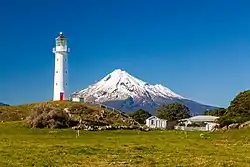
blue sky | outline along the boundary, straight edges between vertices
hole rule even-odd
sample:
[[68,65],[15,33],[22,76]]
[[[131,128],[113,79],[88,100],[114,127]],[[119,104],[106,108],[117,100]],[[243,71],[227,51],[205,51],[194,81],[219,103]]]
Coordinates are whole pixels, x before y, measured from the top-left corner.
[[71,50],[69,57],[70,92],[84,88],[118,68],[123,69],[133,75],[153,84],[160,83],[166,86],[181,95],[203,103],[226,107],[238,92],[250,89],[250,0],[211,0],[207,1],[191,0],[168,1],[164,0],[111,0],[96,0],[92,1],[82,0],[35,0],[10,0],[1,2],[0,7],[0,18],[1,22],[0,31],[0,74],[1,78],[0,85],[0,101],[11,104],[18,104],[49,100],[52,99],[53,85],[54,56],[52,52],[54,45],[54,39],[62,30],[68,38],[68,43]]

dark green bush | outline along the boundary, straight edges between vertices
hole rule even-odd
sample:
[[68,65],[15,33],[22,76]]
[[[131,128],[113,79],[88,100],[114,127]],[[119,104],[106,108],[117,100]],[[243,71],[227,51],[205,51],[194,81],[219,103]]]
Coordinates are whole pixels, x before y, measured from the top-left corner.
[[220,124],[220,126],[221,128],[225,126],[227,126],[233,123],[234,123],[233,119],[227,116],[223,116],[221,117],[216,121]]

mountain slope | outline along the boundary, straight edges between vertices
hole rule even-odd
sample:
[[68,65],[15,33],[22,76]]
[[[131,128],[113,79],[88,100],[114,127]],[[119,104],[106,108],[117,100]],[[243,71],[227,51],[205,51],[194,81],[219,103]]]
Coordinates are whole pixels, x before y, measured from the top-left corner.
[[8,105],[0,102],[0,106],[8,106]]
[[74,96],[80,97],[84,98],[84,101],[96,103],[102,103],[120,110],[125,111],[134,111],[139,109],[143,109],[149,111],[153,114],[155,114],[155,111],[158,106],[167,103],[179,102],[184,104],[188,106],[193,114],[198,114],[203,113],[207,109],[211,109],[215,107],[200,104],[175,93],[170,89],[159,84],[153,85],[147,83],[139,79],[132,76],[125,71],[117,69],[111,73],[106,76],[98,82],[94,84],[89,86],[89,87],[78,92],[74,92]]

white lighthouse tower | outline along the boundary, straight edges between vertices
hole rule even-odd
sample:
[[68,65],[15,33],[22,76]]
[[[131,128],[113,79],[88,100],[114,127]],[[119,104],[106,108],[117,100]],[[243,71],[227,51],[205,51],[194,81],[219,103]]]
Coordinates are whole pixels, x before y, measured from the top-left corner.
[[56,46],[57,47],[53,48],[53,52],[55,55],[55,60],[54,79],[54,89],[53,100],[56,101],[60,100],[60,101],[69,99],[68,98],[68,57],[69,49],[67,46],[67,40],[65,36],[64,36],[62,32],[60,32],[60,34],[56,39]]

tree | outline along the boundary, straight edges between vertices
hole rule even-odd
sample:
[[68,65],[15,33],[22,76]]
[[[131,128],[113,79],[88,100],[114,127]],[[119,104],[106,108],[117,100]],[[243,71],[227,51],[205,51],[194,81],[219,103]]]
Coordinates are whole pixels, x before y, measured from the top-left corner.
[[138,110],[133,113],[129,114],[134,120],[141,124],[145,124],[146,123],[146,119],[150,117],[151,116],[153,116],[148,112],[144,110],[140,109]]
[[228,106],[227,114],[231,116],[249,116],[250,114],[250,90],[246,90],[248,91],[241,92],[232,100],[229,107]]
[[218,117],[222,116],[226,113],[226,109],[224,108],[216,108],[214,109],[205,111],[205,115],[218,116]]
[[232,123],[242,123],[250,120],[250,90],[246,90],[246,91],[241,92],[231,101],[229,106],[226,111],[224,115],[218,119],[218,123],[219,123],[221,127],[226,126]]
[[175,121],[181,119],[182,119],[190,117],[190,111],[188,107],[180,103],[172,103],[170,104],[166,104],[159,107],[156,112],[156,116],[162,119],[165,119],[169,121]]

